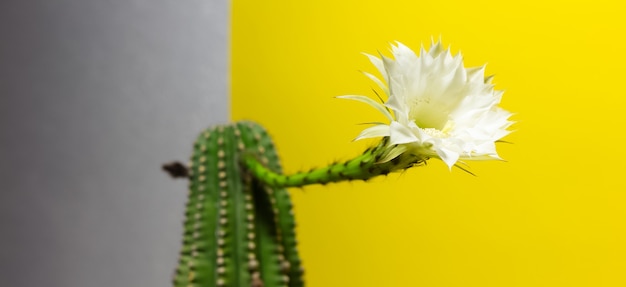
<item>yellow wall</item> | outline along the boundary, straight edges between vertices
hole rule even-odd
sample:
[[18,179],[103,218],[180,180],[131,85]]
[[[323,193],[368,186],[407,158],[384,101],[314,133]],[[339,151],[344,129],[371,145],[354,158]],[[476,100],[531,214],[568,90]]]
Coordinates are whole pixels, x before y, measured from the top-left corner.
[[515,113],[515,132],[506,138],[514,145],[499,145],[499,152],[508,162],[471,162],[475,178],[457,169],[450,173],[443,163],[431,159],[430,165],[368,183],[358,182],[291,190],[295,203],[301,252],[310,286],[626,286],[626,193],[624,172],[626,55],[626,9],[617,1],[341,1],[337,0],[307,1],[232,1],[232,120],[251,119],[262,123],[273,135],[287,172],[323,165],[335,159],[346,159],[359,153],[368,143],[351,141],[363,127],[355,124],[385,119],[372,108],[359,103],[334,99],[338,94],[370,94],[374,84],[357,71],[375,71],[361,52],[387,51],[389,42],[398,40],[414,48],[440,36],[445,44],[463,53],[467,67],[488,63],[487,72],[495,75],[496,88],[505,90],[502,106]]

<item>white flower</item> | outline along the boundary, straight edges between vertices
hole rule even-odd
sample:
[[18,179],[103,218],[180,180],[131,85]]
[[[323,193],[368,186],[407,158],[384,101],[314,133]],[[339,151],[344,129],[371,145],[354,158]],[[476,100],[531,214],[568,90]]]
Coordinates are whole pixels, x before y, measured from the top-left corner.
[[[343,96],[339,97],[365,102],[382,112],[390,121],[388,125],[382,123],[363,130],[356,139],[379,137],[389,137],[389,146],[397,145],[396,150],[382,161],[387,161],[403,153],[410,153],[419,157],[432,157],[439,158],[451,168],[459,160],[499,159],[494,143],[509,133],[507,129],[513,122],[509,121],[510,113],[498,107],[503,92],[495,90],[490,77],[484,77],[485,67],[464,68],[461,54],[452,56],[449,49],[443,50],[438,41],[432,44],[429,52],[422,47],[419,56],[401,43],[391,47],[393,59],[383,56],[377,57],[366,54],[382,76],[382,81],[372,74],[364,73],[371,79],[387,94],[388,98],[384,105],[364,96]],[[393,117],[389,110],[393,111]]]

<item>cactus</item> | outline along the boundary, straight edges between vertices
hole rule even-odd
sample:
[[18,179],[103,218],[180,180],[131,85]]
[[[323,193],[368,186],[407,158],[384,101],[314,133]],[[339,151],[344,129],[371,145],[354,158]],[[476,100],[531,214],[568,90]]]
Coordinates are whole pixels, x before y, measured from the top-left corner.
[[211,286],[290,287],[304,286],[303,273],[296,245],[295,222],[289,195],[284,187],[299,187],[307,185],[358,179],[363,180],[425,163],[426,158],[407,153],[398,154],[406,150],[395,146],[389,147],[387,138],[353,159],[343,162],[338,162],[325,167],[289,175],[282,175],[279,159],[270,137],[261,126],[252,122],[240,122],[209,129],[200,134],[194,145],[194,151],[188,169],[179,164],[163,166],[174,176],[190,178],[190,182],[182,249],[174,280],[174,286],[179,287]]
[[267,168],[273,172],[280,173],[281,167],[271,139],[262,127],[251,122],[240,122],[233,124],[220,126],[204,131],[195,142],[193,155],[187,173],[190,181],[182,250],[174,279],[174,287],[211,286],[237,286],[270,287],[275,286],[294,287],[303,286],[303,272],[297,250],[294,228],[295,224],[289,195],[284,188],[275,188],[261,183],[242,167],[240,158],[245,154],[252,154]]

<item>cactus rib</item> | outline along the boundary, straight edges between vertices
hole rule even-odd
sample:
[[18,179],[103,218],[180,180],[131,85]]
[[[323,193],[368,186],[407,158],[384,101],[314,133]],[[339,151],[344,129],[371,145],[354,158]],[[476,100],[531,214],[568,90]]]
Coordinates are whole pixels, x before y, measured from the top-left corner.
[[[287,190],[283,188],[274,188],[264,185],[259,184],[258,187],[261,188],[269,199],[273,215],[273,219],[277,226],[276,235],[276,239],[280,244],[279,246],[281,270],[284,274],[289,287],[299,287],[304,286],[303,277],[303,271],[297,249],[295,230],[295,221],[293,213],[293,207]],[[251,123],[247,123],[251,131],[251,140],[248,146],[257,146],[257,154],[262,162],[267,163],[267,167],[278,174],[282,172],[279,159],[270,137],[262,127]],[[255,179],[262,182],[262,179]]]

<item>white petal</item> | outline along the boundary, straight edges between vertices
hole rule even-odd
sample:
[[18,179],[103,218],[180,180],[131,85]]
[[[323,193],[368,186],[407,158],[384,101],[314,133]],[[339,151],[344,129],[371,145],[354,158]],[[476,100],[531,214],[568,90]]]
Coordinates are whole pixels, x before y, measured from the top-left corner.
[[415,142],[419,141],[417,137],[414,134],[411,129],[393,120],[390,125],[390,144],[403,144]]
[[346,95],[342,96],[337,96],[336,98],[353,100],[362,102],[367,104],[373,107],[382,113],[386,118],[393,122],[393,118],[389,112],[385,107],[384,105],[378,102],[377,102],[370,98],[365,96],[353,95]]
[[451,169],[452,167],[456,162],[459,158],[459,153],[445,148],[435,146],[435,150],[440,159],[446,163],[449,167]]
[[409,107],[406,103],[405,99],[399,99],[401,98],[395,95],[391,95],[385,103],[384,105],[389,108],[393,110],[394,112],[403,114],[404,115],[408,115]]
[[413,62],[418,58],[416,54],[409,48],[400,42],[396,41],[396,43],[397,47],[392,45],[392,53],[395,59],[395,62],[400,63],[409,63],[409,64]]
[[463,157],[464,160],[480,161],[495,160],[505,161],[496,154],[491,154],[493,155],[477,155],[469,157]]
[[354,139],[355,141],[367,138],[381,137],[385,136],[389,136],[390,132],[390,127],[387,125],[376,125],[362,131],[358,136]]
[[362,73],[377,84],[378,87],[382,89],[385,93],[385,94],[389,94],[388,88],[380,79],[373,75],[367,72],[365,72],[363,71]]
[[383,79],[387,80],[388,76],[384,66],[383,61],[379,58],[375,56],[368,54],[364,53],[365,56],[367,56],[371,63],[376,67],[383,77]]
[[[429,52],[427,53],[433,58],[438,56],[444,51],[441,45],[441,42],[439,41],[431,45],[431,47]],[[423,54],[422,55],[423,57]]]
[[484,75],[485,69],[485,65],[481,66],[475,67],[465,69],[467,70],[468,81],[472,82],[476,81],[480,83],[485,83],[485,79],[486,79]]
[[383,66],[387,76],[387,81],[389,84],[390,79],[394,76],[396,69],[396,63],[394,60],[384,56],[381,53],[380,58],[381,56]]
[[422,45],[421,55],[420,53],[420,55],[421,65],[425,67],[430,67],[433,62],[433,56],[429,54],[424,49]]

